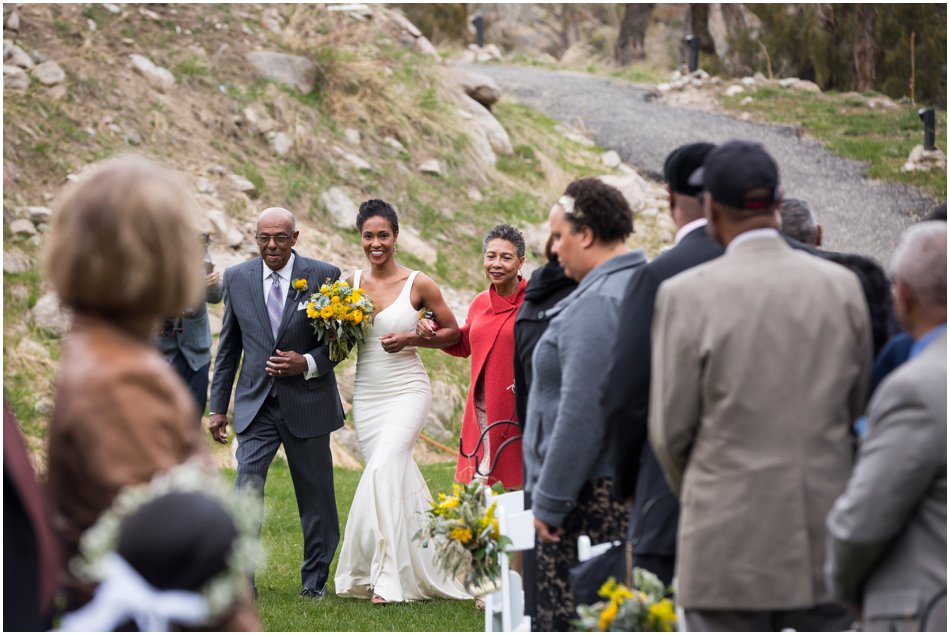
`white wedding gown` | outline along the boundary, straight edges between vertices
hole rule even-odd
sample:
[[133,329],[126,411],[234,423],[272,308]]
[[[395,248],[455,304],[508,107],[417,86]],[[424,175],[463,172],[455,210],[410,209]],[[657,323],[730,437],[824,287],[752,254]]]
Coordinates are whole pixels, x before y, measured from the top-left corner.
[[[425,513],[432,498],[422,474],[412,458],[412,450],[429,412],[431,392],[428,376],[414,347],[407,347],[397,353],[384,352],[378,337],[387,333],[414,331],[418,314],[411,304],[410,291],[417,272],[412,272],[396,300],[377,315],[359,348],[352,409],[358,441],[366,463],[350,509],[334,581],[336,595],[367,598],[376,594],[391,602],[444,598],[467,599],[471,597],[455,579],[446,576],[435,563],[433,546],[426,548],[412,536],[425,524]],[[360,287],[360,273],[356,271],[353,287]]]

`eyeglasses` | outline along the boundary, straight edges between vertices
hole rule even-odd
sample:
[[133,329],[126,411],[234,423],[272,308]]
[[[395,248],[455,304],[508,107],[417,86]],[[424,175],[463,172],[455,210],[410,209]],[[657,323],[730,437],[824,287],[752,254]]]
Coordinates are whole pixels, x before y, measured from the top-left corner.
[[257,234],[255,237],[257,244],[262,247],[267,246],[272,239],[278,247],[284,247],[291,243],[292,236],[281,234],[274,235],[262,234]]

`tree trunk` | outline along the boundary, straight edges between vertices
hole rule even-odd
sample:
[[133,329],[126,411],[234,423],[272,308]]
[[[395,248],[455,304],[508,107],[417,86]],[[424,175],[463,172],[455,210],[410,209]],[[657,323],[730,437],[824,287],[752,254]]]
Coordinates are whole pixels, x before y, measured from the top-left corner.
[[853,72],[853,89],[859,91],[871,90],[875,84],[875,44],[874,39],[876,12],[874,4],[856,4],[855,8],[854,21],[854,38],[852,68]]
[[651,14],[655,5],[651,3],[625,4],[625,6],[615,51],[616,61],[622,65],[627,65],[634,59],[643,59],[645,55],[645,37]]
[[700,38],[700,50],[713,56],[717,55],[714,41],[709,31],[708,25],[709,15],[709,5],[705,4],[689,3],[689,22],[692,34]]

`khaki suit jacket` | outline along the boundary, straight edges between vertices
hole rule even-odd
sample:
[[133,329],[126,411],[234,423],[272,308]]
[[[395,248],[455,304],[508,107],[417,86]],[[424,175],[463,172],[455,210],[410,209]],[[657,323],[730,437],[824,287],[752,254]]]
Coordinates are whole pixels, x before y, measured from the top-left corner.
[[[858,461],[844,494],[837,500],[828,519],[828,575],[840,599],[863,607],[864,630],[917,630],[929,603],[946,588],[947,474],[947,338],[945,332],[929,344],[918,356],[903,365],[886,378],[870,402],[868,436],[862,441]],[[933,610],[927,630],[946,630],[945,606]]]
[[678,603],[688,609],[769,610],[809,607],[830,598],[823,580],[825,518],[836,497],[843,491],[850,471],[854,447],[851,424],[864,408],[872,355],[868,309],[857,277],[844,267],[792,249],[777,235],[746,239],[724,256],[671,278],[659,287],[652,337],[652,376],[649,436],[659,462],[681,504],[676,573]]

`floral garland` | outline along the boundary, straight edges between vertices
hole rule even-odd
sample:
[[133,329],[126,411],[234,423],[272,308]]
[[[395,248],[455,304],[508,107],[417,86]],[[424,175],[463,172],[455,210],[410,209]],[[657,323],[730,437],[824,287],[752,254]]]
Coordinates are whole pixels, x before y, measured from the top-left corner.
[[123,521],[145,504],[172,492],[194,492],[206,495],[214,499],[230,512],[237,528],[237,534],[228,561],[228,567],[205,583],[200,592],[207,602],[209,611],[209,624],[219,621],[242,600],[247,591],[248,579],[254,572],[260,551],[255,522],[260,513],[259,503],[250,492],[235,492],[224,480],[208,471],[203,462],[193,459],[153,478],[150,483],[122,488],[111,507],[82,536],[79,546],[80,554],[71,561],[71,569],[79,578],[94,583],[102,582],[107,575],[109,558],[116,550]]

